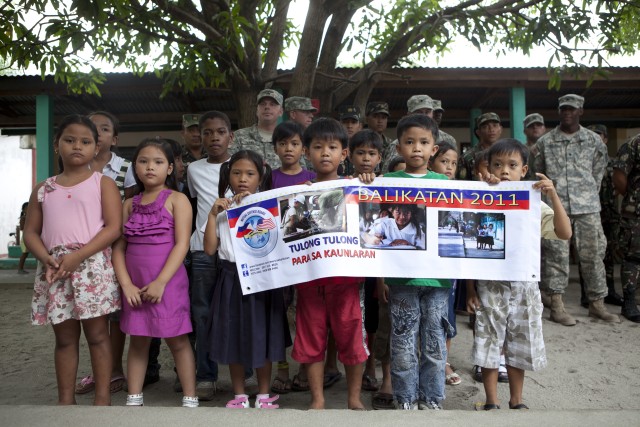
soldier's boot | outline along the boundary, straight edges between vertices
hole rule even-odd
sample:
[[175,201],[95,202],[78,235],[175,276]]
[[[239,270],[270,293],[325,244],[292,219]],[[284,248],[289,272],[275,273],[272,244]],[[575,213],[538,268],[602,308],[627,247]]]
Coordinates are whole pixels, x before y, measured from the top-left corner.
[[626,318],[631,321],[636,323],[640,323],[640,311],[637,306],[635,300],[635,294],[636,288],[629,287],[623,290],[624,296],[624,302],[622,308],[621,314]]
[[551,295],[551,309],[550,320],[565,326],[574,326],[576,322],[575,318],[565,311],[565,310],[562,298],[562,294],[557,293]]
[[613,277],[607,276],[606,281],[607,282],[608,294],[604,299],[604,303],[617,306],[623,306],[623,297],[618,294],[615,290]]
[[600,319],[607,322],[616,323],[621,323],[619,316],[609,313],[606,308],[604,304],[604,298],[596,300],[589,303],[589,316]]
[[540,291],[541,299],[541,301],[544,307],[549,308],[551,308],[551,297],[544,291]]

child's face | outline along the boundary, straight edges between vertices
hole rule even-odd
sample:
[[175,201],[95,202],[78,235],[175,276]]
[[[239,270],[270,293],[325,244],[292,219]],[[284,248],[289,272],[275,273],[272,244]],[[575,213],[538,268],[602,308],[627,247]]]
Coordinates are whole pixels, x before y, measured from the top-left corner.
[[303,147],[301,139],[299,135],[294,135],[289,138],[281,140],[276,142],[275,151],[281,161],[283,167],[291,167],[299,164],[299,160],[303,153]]
[[337,170],[339,165],[346,157],[347,150],[342,148],[341,142],[336,139],[324,140],[313,138],[307,150],[307,157],[311,162],[317,174],[317,180],[323,180],[335,179],[337,176]]
[[137,176],[143,184],[146,190],[155,187],[164,186],[168,175],[173,171],[173,165],[169,164],[168,160],[163,151],[157,146],[150,145],[141,149],[135,161],[135,172]]
[[433,134],[429,130],[418,127],[410,127],[401,135],[397,147],[397,151],[400,156],[404,158],[406,164],[405,171],[408,173],[412,173],[416,174],[427,173],[428,163],[431,157],[436,153],[438,148],[435,144]]
[[492,156],[489,166],[489,172],[503,181],[520,181],[527,174],[528,167],[523,161],[522,157],[519,152],[514,151],[514,152],[495,155]]
[[392,211],[392,215],[395,220],[398,229],[402,229],[406,227],[410,223],[411,219],[411,211],[405,207],[399,207],[395,206]]
[[346,118],[341,121],[341,122],[349,138],[349,139],[356,133],[361,130],[362,130],[362,126],[361,122],[355,119],[351,118]]
[[104,153],[110,151],[111,146],[117,145],[117,138],[114,134],[114,129],[113,124],[109,118],[103,115],[98,114],[90,117],[90,119],[95,125],[98,131],[98,138],[99,152]]
[[432,166],[432,170],[435,172],[446,175],[450,179],[454,179],[457,167],[458,161],[458,155],[455,150],[449,149],[443,154],[437,155],[434,160]]
[[236,194],[247,191],[252,194],[257,192],[260,182],[260,176],[258,171],[254,162],[248,159],[240,159],[233,163],[230,170],[230,186],[234,194]]
[[95,141],[93,132],[87,126],[80,124],[72,124],[67,126],[61,134],[59,139],[54,142],[54,149],[58,151],[63,163],[66,168],[74,166],[83,166],[89,164],[98,153],[97,141]]
[[367,146],[358,146],[349,155],[351,161],[354,166],[355,172],[356,174],[365,173],[373,173],[375,169],[381,160],[380,152],[375,147]]
[[232,141],[233,135],[228,128],[225,122],[219,118],[212,118],[204,121],[201,129],[202,141],[208,154],[208,160],[213,163],[218,163],[226,160],[228,153],[228,148]]
[[475,167],[476,171],[476,175],[481,174],[484,176],[488,174],[489,172],[489,165],[487,160],[484,159],[476,163]]
[[185,169],[181,154],[179,154],[174,156],[174,162],[176,178],[177,181],[181,181],[183,178]]

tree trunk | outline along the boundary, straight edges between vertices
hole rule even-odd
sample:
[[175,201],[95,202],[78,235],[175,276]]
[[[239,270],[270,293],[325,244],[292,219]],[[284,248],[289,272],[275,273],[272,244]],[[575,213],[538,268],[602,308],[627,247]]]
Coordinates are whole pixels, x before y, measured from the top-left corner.
[[256,123],[256,119],[257,95],[261,89],[262,82],[256,82],[256,85],[260,85],[260,88],[248,86],[246,81],[239,79],[234,79],[231,87],[237,115],[238,129],[250,126]]

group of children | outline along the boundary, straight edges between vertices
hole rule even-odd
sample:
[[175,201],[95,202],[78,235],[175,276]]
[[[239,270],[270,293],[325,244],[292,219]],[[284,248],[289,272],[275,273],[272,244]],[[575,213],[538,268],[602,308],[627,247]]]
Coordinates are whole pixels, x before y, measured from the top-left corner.
[[[53,143],[63,166],[60,174],[37,185],[30,200],[24,233],[26,245],[38,260],[32,318],[34,324],[52,324],[56,339],[55,360],[60,404],[75,404],[74,391],[80,330],[84,329],[91,355],[96,405],[109,405],[113,366],[107,316],[122,308],[119,328],[131,337],[127,361],[128,405],[143,405],[142,393],[151,337],[164,337],[172,353],[183,392],[182,406],[198,407],[196,388],[200,367],[212,361],[229,365],[234,396],[225,406],[232,408],[251,407],[245,385],[246,369],[255,369],[259,388],[253,407],[275,409],[279,396],[270,394],[273,362],[286,362],[286,349],[292,342],[286,315],[289,290],[283,288],[242,296],[226,212],[250,194],[280,186],[337,180],[340,164],[349,156],[357,177],[366,185],[376,180],[374,171],[381,160],[382,142],[376,132],[364,130],[349,138],[339,121],[319,117],[305,129],[286,121],[274,130],[273,143],[283,165],[273,172],[258,154],[244,149],[229,157],[232,135],[229,119],[221,112],[208,112],[200,117],[200,128],[208,158],[192,163],[188,168],[189,188],[201,186],[199,174],[217,182],[206,198],[198,198],[196,229],[191,239],[200,239],[203,256],[217,255],[218,262],[203,280],[216,282],[198,312],[194,308],[194,295],[183,262],[190,246],[192,206],[176,185],[177,162],[170,144],[161,138],[143,140],[133,156],[133,172],[140,193],[121,205],[116,183],[90,167],[101,150],[96,125],[86,116],[69,116],[60,124]],[[363,379],[370,379],[370,345],[383,366],[383,376],[379,404],[404,409],[442,409],[446,385],[460,380],[447,364],[448,351],[455,329],[451,280],[425,278],[375,278],[367,292],[377,297],[380,312],[379,325],[370,327],[363,324],[377,307],[361,310],[364,277],[328,277],[296,285],[296,330],[291,357],[305,367],[313,409],[324,409],[325,362],[328,341],[335,343],[339,360],[344,364],[348,390],[347,407],[356,410],[365,409],[360,397]],[[541,332],[541,306],[537,282],[481,282],[467,289],[468,310],[477,314],[473,359],[482,369],[487,402],[483,409],[498,409],[496,386],[500,353],[504,350],[511,387],[510,407],[521,409],[524,370],[544,368],[546,362]],[[409,179],[453,179],[459,157],[454,146],[439,141],[436,122],[424,115],[410,115],[398,121],[398,157],[386,177]],[[516,140],[503,140],[493,145],[488,154],[488,172],[480,177],[493,185],[504,180],[521,180],[526,173],[528,150]],[[533,187],[545,193],[554,208],[543,208],[543,238],[570,238],[571,228],[550,180],[543,176]],[[390,212],[397,240],[415,245],[420,232],[411,221],[412,214],[397,207]],[[304,171],[299,162],[304,153],[315,172]],[[196,329],[196,357],[186,336]],[[530,334],[512,334],[510,327],[529,328]],[[507,297],[509,304],[496,303]]]

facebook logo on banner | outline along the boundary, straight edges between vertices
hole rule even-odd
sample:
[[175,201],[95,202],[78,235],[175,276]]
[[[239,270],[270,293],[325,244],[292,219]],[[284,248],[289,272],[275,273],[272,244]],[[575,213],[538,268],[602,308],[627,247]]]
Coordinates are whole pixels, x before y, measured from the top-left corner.
[[243,277],[247,277],[249,276],[248,265],[246,264],[241,264],[242,272]]

